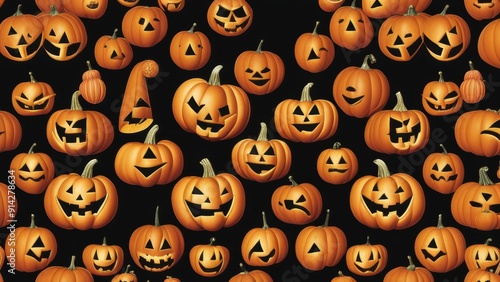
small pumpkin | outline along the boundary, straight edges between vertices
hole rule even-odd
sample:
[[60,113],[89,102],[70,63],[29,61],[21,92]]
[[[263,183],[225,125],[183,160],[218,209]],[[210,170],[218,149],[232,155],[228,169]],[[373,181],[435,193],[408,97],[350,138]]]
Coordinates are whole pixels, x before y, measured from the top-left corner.
[[63,282],[67,281],[82,282],[92,282],[95,280],[89,270],[84,267],[80,267],[75,265],[76,256],[73,255],[69,266],[50,266],[46,268],[39,272],[36,278],[35,282]]
[[93,19],[93,20],[101,18],[107,10],[108,6],[108,0],[61,0],[61,3],[65,11],[70,12],[81,18]]
[[491,270],[495,271],[499,267],[500,263],[500,248],[490,245],[492,238],[487,238],[483,244],[473,244],[466,247],[465,254],[465,262],[468,270],[472,270],[478,268],[489,271]]
[[79,86],[79,90],[83,98],[88,102],[92,104],[97,104],[103,101],[106,96],[106,85],[102,79],[100,72],[97,70],[92,68],[90,61],[86,61],[88,69],[82,74],[82,81]]
[[12,91],[11,100],[15,111],[19,114],[25,116],[34,116],[47,114],[53,109],[56,94],[50,84],[46,82],[37,81],[34,77],[32,72],[28,72],[30,79],[31,80],[18,83]]
[[422,166],[422,176],[424,181],[428,187],[442,194],[452,194],[463,182],[465,173],[463,161],[458,155],[447,151],[443,144],[439,144],[443,151],[440,153],[435,152],[427,156]]
[[335,11],[331,17],[329,26],[330,36],[335,44],[341,47],[343,47],[351,51],[356,51],[366,47],[370,44],[375,34],[373,25],[369,18],[363,10],[355,6],[356,0],[352,0],[351,5],[349,6],[342,6]]
[[64,8],[61,0],[36,0],[34,1],[36,5],[42,12],[49,11],[51,10],[51,6],[54,5],[57,10],[62,11],[64,10]]
[[464,282],[500,282],[500,276],[499,274],[494,272],[495,271],[489,271],[481,269],[475,269],[468,271],[465,277],[464,278]]
[[469,61],[469,70],[465,72],[463,80],[460,84],[459,89],[460,87],[460,92],[463,99],[466,103],[477,103],[481,101],[485,97],[486,93],[486,85],[481,73],[481,72],[474,68],[472,61]]
[[214,245],[215,239],[216,238],[212,237],[209,244],[199,244],[192,247],[189,253],[189,261],[192,268],[194,272],[204,277],[215,277],[223,273],[226,269],[230,261],[230,253],[228,248],[222,245]]
[[122,267],[124,262],[124,253],[122,247],[119,245],[108,245],[107,241],[105,236],[101,244],[90,244],[86,246],[83,250],[82,255],[82,259],[83,263],[88,270],[94,275],[101,276],[110,276],[118,273]]
[[192,27],[186,31],[180,31],[173,36],[170,43],[170,57],[175,64],[182,69],[187,70],[197,70],[203,68],[209,60],[211,56],[211,45],[210,40],[203,32],[194,30],[197,24],[193,23]]
[[22,128],[21,124],[18,119],[14,115],[7,111],[0,110],[0,152],[4,152],[13,150],[17,148],[20,143],[22,136]]
[[250,28],[254,17],[253,10],[250,4],[245,0],[213,0],[207,10],[207,21],[212,30],[221,35],[226,36],[237,36],[242,34]]
[[[305,33],[301,35],[296,39],[294,47],[294,56],[299,66],[306,71],[313,73],[318,73],[327,69],[333,61],[335,57],[335,47],[331,38],[316,31],[320,22],[316,20],[316,24],[312,33]],[[338,2],[343,2],[343,0]]]
[[497,0],[493,0],[484,2],[477,0],[464,0],[464,5],[467,12],[470,16],[476,20],[487,20],[495,18],[500,12],[500,2]]
[[396,282],[403,281],[424,282],[434,282],[434,279],[432,273],[424,267],[416,267],[413,261],[411,256],[407,256],[409,263],[408,267],[401,266],[394,268],[385,274],[383,282]]
[[165,11],[172,12],[179,12],[184,8],[185,4],[185,0],[158,0],[158,4],[161,9]]
[[317,171],[322,180],[328,183],[337,185],[344,184],[352,180],[358,171],[358,160],[354,152],[350,148],[342,147],[340,142],[335,142],[332,148],[324,149],[319,155],[317,159]]
[[429,114],[435,116],[440,116],[449,115],[457,112],[462,108],[463,100],[459,86],[454,81],[445,81],[443,75],[442,71],[439,71],[439,80],[435,81],[431,81],[426,84],[422,92],[422,102],[424,110]]
[[489,109],[478,109],[469,111],[464,113],[459,116],[455,123],[454,134],[457,144],[463,151],[471,153],[478,156],[483,156],[490,157],[500,155],[500,124],[500,111]]
[[239,265],[242,271],[242,272],[239,273],[231,277],[228,282],[273,282],[273,280],[271,276],[267,273],[263,271],[258,269],[250,271],[246,270],[246,269],[243,264],[244,263],[240,263]]
[[485,25],[481,31],[477,40],[477,50],[480,57],[484,62],[493,67],[500,68],[500,56],[495,51],[499,46],[496,40],[498,34],[497,31],[500,24],[500,19],[493,19],[489,23]]
[[388,252],[385,246],[381,244],[371,244],[369,236],[367,236],[366,244],[359,244],[353,245],[348,248],[346,252],[345,258],[346,264],[349,270],[353,273],[364,277],[373,276],[378,274],[382,272],[385,268],[387,264],[388,260]]
[[117,0],[118,3],[125,7],[131,8],[132,7],[136,6],[139,2],[141,0]]
[[346,0],[318,0],[318,4],[322,11],[323,10],[325,12],[335,12],[338,8],[342,6],[345,1]]
[[133,50],[129,42],[124,37],[116,35],[119,29],[115,28],[112,35],[103,35],[99,37],[95,44],[94,49],[94,53],[95,59],[98,65],[103,68],[113,70],[118,70],[122,69],[126,67],[130,64],[133,59]]
[[357,280],[350,276],[344,275],[342,271],[338,271],[338,276],[334,277],[330,282],[356,282]]
[[168,20],[164,11],[159,7],[155,7],[141,5],[130,8],[124,15],[122,21],[122,31],[125,38],[129,43],[135,46],[145,48],[153,47],[163,40],[166,35],[168,28]]
[[163,282],[180,282],[182,281],[178,278],[177,278],[167,275],[165,279],[164,278]]
[[111,282],[136,282],[138,281],[138,277],[137,276],[133,270],[130,270],[130,265],[127,265],[125,269],[122,273],[115,274],[111,280]]
[[4,203],[8,203],[2,205],[0,209],[0,227],[4,227],[10,224],[17,214],[18,210],[18,199],[16,196],[13,200],[12,196],[12,192],[15,188],[15,179],[9,177],[8,185],[0,182],[0,200]]

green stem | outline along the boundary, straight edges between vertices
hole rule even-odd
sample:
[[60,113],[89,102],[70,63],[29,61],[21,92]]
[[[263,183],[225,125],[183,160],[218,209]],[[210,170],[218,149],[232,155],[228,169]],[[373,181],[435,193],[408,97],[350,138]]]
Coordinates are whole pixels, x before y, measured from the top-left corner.
[[301,102],[305,101],[309,102],[312,101],[311,95],[310,94],[310,90],[314,83],[310,82],[305,85],[302,91],[300,100]]
[[208,158],[205,158],[201,160],[200,163],[203,167],[203,173],[202,177],[214,177],[215,175],[215,173],[212,165]]
[[389,177],[391,174],[386,164],[383,160],[379,159],[375,159],[373,162],[378,166],[378,171],[377,176],[380,178]]
[[217,65],[212,71],[210,76],[209,79],[208,84],[210,85],[219,86],[221,85],[220,78],[220,70],[224,67],[221,65]]
[[95,159],[90,160],[86,165],[81,175],[82,178],[92,178],[93,176],[93,169],[94,165],[98,162],[98,160],[94,158]]
[[148,132],[145,138],[144,144],[156,144],[156,134],[159,129],[159,126],[156,124],[152,126]]
[[493,181],[489,178],[486,172],[488,171],[488,167],[484,166],[479,169],[479,180],[478,182],[481,186],[494,185]]
[[257,139],[257,141],[268,141],[267,134],[267,127],[266,123],[262,122],[259,124],[261,125],[261,129]]

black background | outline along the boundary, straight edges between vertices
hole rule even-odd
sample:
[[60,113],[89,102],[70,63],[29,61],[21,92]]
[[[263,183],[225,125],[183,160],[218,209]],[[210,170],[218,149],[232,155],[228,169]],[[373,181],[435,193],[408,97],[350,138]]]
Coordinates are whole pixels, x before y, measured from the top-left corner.
[[[293,52],[295,41],[302,33],[311,33],[316,21],[321,21],[317,32],[327,35],[331,13],[321,10],[316,1],[262,0],[248,0],[254,11],[254,22],[244,34],[234,37],[226,37],[211,31],[205,16],[211,0],[186,1],[185,7],[178,13],[166,12],[169,23],[167,35],[159,44],[149,48],[133,47],[134,59],[128,67],[121,70],[107,70],[99,67],[94,59],[93,46],[101,35],[110,35],[115,27],[121,29],[121,20],[128,8],[110,0],[106,13],[100,19],[83,19],[88,35],[88,42],[84,51],[71,61],[63,62],[50,59],[43,49],[29,62],[15,62],[0,56],[1,74],[0,109],[15,114],[24,129],[21,143],[15,150],[1,153],[0,169],[6,182],[9,163],[16,154],[27,151],[33,142],[37,143],[36,151],[48,153],[55,161],[57,175],[73,172],[81,173],[86,163],[95,157],[99,161],[94,168],[94,175],[105,175],[115,183],[119,194],[119,209],[113,221],[103,228],[85,231],[60,229],[48,219],[43,208],[43,195],[30,195],[17,188],[16,195],[19,202],[17,226],[28,226],[31,213],[35,214],[37,225],[51,229],[57,238],[59,251],[51,265],[68,266],[72,254],[77,256],[76,265],[83,266],[81,254],[86,245],[100,243],[105,235],[108,243],[122,246],[125,252],[125,265],[129,263],[141,281],[162,281],[168,275],[187,281],[225,281],[240,272],[238,264],[242,261],[240,247],[244,234],[252,228],[262,226],[261,212],[266,211],[269,225],[283,230],[287,235],[290,248],[287,258],[277,265],[260,268],[270,274],[275,281],[330,281],[340,270],[350,275],[343,259],[338,265],[316,272],[311,272],[299,267],[294,251],[295,238],[303,227],[280,222],[272,212],[270,198],[275,188],[290,184],[286,177],[267,183],[258,183],[240,178],[246,190],[246,210],[238,225],[215,232],[191,231],[183,227],[174,216],[170,202],[170,193],[174,183],[148,188],[126,185],[115,174],[113,164],[117,150],[128,141],[144,141],[145,132],[126,135],[115,129],[115,139],[111,147],[96,156],[69,157],[52,149],[45,136],[45,127],[50,114],[36,117],[19,116],[14,110],[10,101],[12,89],[19,83],[29,79],[28,72],[32,70],[37,80],[51,84],[57,95],[53,111],[69,107],[71,94],[78,89],[82,74],[87,68],[85,61],[90,60],[95,69],[99,70],[107,87],[107,96],[101,104],[92,105],[80,99],[83,108],[101,111],[116,125],[122,96],[130,71],[135,64],[146,59],[156,60],[160,68],[158,76],[147,81],[156,125],[160,126],[156,140],[167,139],[179,145],[183,152],[185,165],[181,177],[202,174],[201,159],[208,158],[216,171],[236,174],[231,165],[231,149],[241,138],[257,138],[261,122],[267,122],[269,129],[269,139],[277,138],[286,141],[292,150],[293,159],[290,173],[298,183],[307,182],[314,184],[322,193],[324,209],[331,209],[330,225],[338,226],[345,232],[349,246],[366,242],[366,236],[370,236],[372,244],[383,244],[389,251],[389,262],[382,274],[369,278],[352,275],[359,281],[381,281],[386,272],[398,266],[407,265],[406,255],[413,255],[413,242],[419,231],[426,227],[436,225],[438,214],[443,214],[444,225],[458,227],[464,234],[468,245],[482,243],[489,237],[494,238],[492,245],[500,246],[499,231],[486,232],[462,226],[455,222],[450,212],[451,195],[444,195],[427,188],[421,176],[421,166],[426,156],[440,150],[438,143],[444,143],[449,152],[457,153],[464,161],[466,173],[464,182],[477,181],[479,167],[490,167],[489,175],[495,183],[498,158],[479,157],[463,151],[456,145],[453,129],[456,120],[461,113],[472,110],[499,107],[500,73],[479,58],[476,46],[480,31],[490,20],[477,21],[467,14],[462,1],[434,0],[425,12],[432,15],[440,12],[446,4],[451,4],[448,13],[461,15],[469,24],[472,38],[469,47],[461,57],[451,62],[441,62],[432,58],[423,47],[410,62],[391,61],[380,52],[376,34],[369,47],[353,52],[336,46],[335,60],[327,70],[315,74],[304,71],[296,63]],[[373,54],[378,61],[370,67],[382,70],[390,81],[391,95],[385,109],[395,106],[395,92],[402,91],[407,108],[423,110],[420,94],[425,84],[438,78],[438,71],[443,71],[445,79],[460,84],[471,60],[487,82],[487,95],[479,104],[464,104],[460,112],[446,117],[429,117],[432,135],[426,147],[417,153],[402,156],[380,154],[369,149],[365,144],[363,134],[366,120],[345,115],[339,108],[339,125],[334,137],[311,144],[296,143],[281,139],[273,125],[274,107],[287,98],[299,99],[302,88],[309,82],[315,83],[311,91],[312,99],[326,99],[332,101],[332,85],[337,73],[348,66],[360,66],[366,54]],[[263,50],[274,52],[282,58],[286,67],[285,79],[278,89],[265,96],[249,95],[252,111],[248,126],[238,137],[226,141],[212,142],[182,130],[172,115],[171,100],[177,87],[187,79],[197,77],[207,79],[214,66],[222,64],[221,83],[237,84],[233,71],[234,62],[241,52],[256,49],[260,40],[264,40]],[[408,172],[420,181],[425,191],[427,205],[423,218],[414,226],[403,230],[387,231],[371,229],[359,223],[352,215],[348,203],[350,187],[355,180],[364,175],[376,175],[377,167],[372,161],[377,158],[383,159],[392,172]],[[155,273],[143,271],[132,262],[128,250],[128,240],[134,229],[145,224],[153,224],[155,206],[160,206],[160,223],[177,225],[182,231],[185,239],[185,252],[178,264],[165,272]],[[201,70],[187,71],[178,68],[172,61],[169,54],[170,39],[178,32],[189,29],[193,22],[197,23],[196,30],[204,32],[212,42],[212,57]],[[359,159],[359,170],[355,179],[344,185],[332,185],[321,180],[316,170],[316,159],[321,151],[331,147],[336,140],[353,150]],[[215,278],[203,278],[192,271],[188,259],[189,250],[195,245],[208,243],[210,237],[216,237],[217,243],[227,246],[231,253],[230,264],[224,273]],[[463,281],[467,269],[464,263],[459,268],[444,274],[434,273],[435,281]],[[1,273],[6,281],[33,281],[39,272],[7,274],[8,266],[4,265]],[[13,14],[19,1],[8,0],[0,9],[0,20]],[[27,15],[41,12],[33,1],[23,1],[22,11]],[[158,6],[157,1],[141,0],[138,5]],[[371,19],[376,32],[383,20]],[[312,225],[322,225],[324,218],[323,213]],[[111,277],[95,277],[95,281],[110,281]],[[248,266],[249,271],[257,268]]]

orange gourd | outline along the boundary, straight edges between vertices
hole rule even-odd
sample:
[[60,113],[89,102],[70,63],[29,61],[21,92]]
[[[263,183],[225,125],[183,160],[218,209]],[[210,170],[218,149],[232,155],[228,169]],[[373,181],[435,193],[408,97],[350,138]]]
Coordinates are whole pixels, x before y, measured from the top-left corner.
[[50,84],[46,82],[37,81],[34,77],[32,72],[29,72],[30,80],[18,83],[12,91],[11,101],[15,111],[19,114],[25,116],[35,116],[47,114],[53,109],[56,94]]
[[422,104],[425,111],[432,116],[443,116],[453,114],[457,112],[461,109],[463,102],[461,91],[458,85],[452,81],[445,81],[443,77],[442,71],[439,71],[439,80],[435,81],[431,81],[426,84],[422,92]]
[[123,37],[117,35],[118,29],[115,28],[112,35],[103,35],[99,37],[95,44],[94,49],[94,53],[95,59],[98,65],[103,68],[113,70],[118,70],[122,69],[126,67],[130,64],[133,59],[134,52],[129,42]]
[[494,19],[484,26],[479,35],[477,42],[477,50],[480,57],[487,64],[496,68],[500,68],[500,56],[494,51],[498,49],[499,45],[497,41],[497,31],[500,26],[500,19]]
[[150,6],[138,5],[140,6],[135,6],[127,10],[122,19],[122,29],[123,35],[128,42],[133,45],[138,47],[145,48],[153,47],[162,41],[165,37],[169,26],[167,17],[164,11],[159,6]]
[[452,194],[463,182],[465,174],[464,165],[462,159],[458,155],[447,151],[443,144],[439,144],[444,152],[438,153],[432,153],[426,157],[422,166],[422,178],[428,187],[442,194]]
[[106,96],[106,85],[102,79],[99,71],[92,68],[90,61],[86,61],[88,69],[82,74],[82,81],[79,86],[79,90],[83,98],[88,102],[92,104],[97,104],[103,101]]
[[486,93],[486,85],[481,73],[476,69],[474,67],[472,61],[469,61],[469,70],[465,72],[463,80],[459,86],[461,95],[463,99],[466,103],[477,103],[481,101],[485,97]]
[[329,148],[322,151],[318,157],[316,166],[318,174],[321,178],[323,180],[328,183],[337,185],[344,184],[352,180],[358,171],[359,164],[355,153],[350,148],[342,147],[340,142],[335,142],[332,148]]
[[189,253],[189,261],[191,266],[195,273],[196,273],[203,277],[214,277],[218,276],[223,273],[226,269],[230,261],[230,252],[228,248],[222,245],[217,245],[213,244],[216,238],[212,237],[209,244],[199,244],[192,247]]
[[492,238],[487,238],[483,244],[473,244],[466,247],[465,254],[465,263],[469,271],[478,268],[490,271],[491,270],[496,270],[496,269],[500,263],[500,248],[490,245]]
[[82,255],[82,260],[85,266],[93,275],[100,276],[110,276],[118,273],[122,267],[124,262],[124,253],[122,247],[119,245],[108,245],[107,241],[105,236],[101,244],[90,244],[86,246],[83,250]]

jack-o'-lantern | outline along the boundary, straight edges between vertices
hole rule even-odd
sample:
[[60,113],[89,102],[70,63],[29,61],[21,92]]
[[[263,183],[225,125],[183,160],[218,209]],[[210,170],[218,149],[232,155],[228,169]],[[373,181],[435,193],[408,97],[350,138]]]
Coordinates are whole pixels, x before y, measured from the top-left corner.
[[340,142],[335,142],[332,148],[324,149],[317,158],[317,171],[322,180],[331,184],[345,184],[354,178],[358,171],[358,160],[354,152],[350,148],[342,147]]
[[15,181],[14,176],[10,174],[10,170],[8,177],[8,182],[7,180],[8,185],[0,182],[0,200],[4,202],[9,204],[3,204],[0,209],[0,227],[4,227],[8,225],[14,219],[17,214],[18,208],[18,202],[17,198],[12,199],[12,195],[11,194],[13,189],[15,189]]
[[189,253],[189,261],[191,266],[194,271],[201,276],[206,277],[215,277],[223,273],[226,269],[229,263],[230,259],[230,254],[229,249],[224,246],[220,245],[214,245],[215,238],[212,237],[209,244],[201,244],[193,246]]
[[101,244],[90,244],[86,246],[83,250],[82,255],[82,260],[86,268],[93,274],[99,276],[110,276],[118,273],[122,267],[124,262],[124,253],[122,247],[118,245],[108,245],[107,241],[105,236]]
[[316,21],[315,27],[312,33],[305,33],[299,36],[295,42],[294,51],[294,56],[299,66],[306,71],[313,73],[318,73],[323,71],[329,67],[333,61],[335,56],[335,47],[333,41],[327,36],[316,32],[320,21]]
[[461,16],[447,13],[448,6],[447,4],[441,13],[430,16],[425,22],[423,31],[424,35],[424,43],[427,50],[432,57],[439,61],[450,61],[454,60],[462,55],[468,47],[471,39],[470,29],[466,21]]
[[253,228],[246,233],[241,244],[241,254],[246,264],[253,266],[269,266],[277,264],[284,260],[288,253],[288,241],[284,232],[280,229],[276,227],[270,227],[267,222],[265,212],[262,212],[263,226]]
[[112,282],[137,282],[138,280],[138,278],[133,270],[130,270],[130,265],[127,265],[124,271],[120,273],[114,275],[111,281]]
[[302,183],[298,184],[291,175],[288,178],[291,183],[290,185],[283,185],[277,188],[273,193],[271,199],[271,207],[276,217],[282,221],[287,223],[300,225],[307,224],[317,219],[321,212],[323,204],[321,192],[312,183]]
[[148,224],[137,227],[130,236],[129,243],[129,248],[130,254],[133,260],[140,268],[150,272],[162,272],[173,267],[179,261],[183,254],[185,245],[183,235],[180,229],[176,226],[172,224],[160,224],[159,217],[159,207],[156,207],[154,224]]
[[349,270],[353,273],[364,277],[369,276],[373,276],[378,274],[384,270],[387,264],[388,260],[388,252],[385,246],[380,244],[371,244],[369,236],[367,236],[366,244],[359,244],[353,245],[347,249],[345,257],[346,264]]
[[390,88],[389,81],[385,74],[379,69],[370,68],[368,62],[375,63],[376,59],[373,53],[365,56],[361,67],[351,66],[347,67],[340,71],[334,79],[333,88],[333,96],[334,100],[339,107],[345,114],[359,118],[363,118],[368,117],[382,109],[386,104],[389,98],[390,92]]
[[108,0],[61,0],[61,2],[65,11],[72,13],[81,18],[98,19],[102,17],[105,13],[108,7]]
[[496,0],[488,0],[484,1],[478,0],[464,0],[464,5],[468,14],[473,18],[477,20],[486,20],[495,18],[500,12],[500,1]]
[[439,71],[439,80],[435,81],[431,81],[426,84],[422,92],[422,102],[424,110],[429,114],[435,116],[440,116],[449,115],[457,112],[462,108],[463,100],[459,86],[454,81],[446,81],[444,80],[442,71]]
[[451,200],[451,211],[454,218],[459,224],[485,231],[500,229],[500,183],[493,183],[487,174],[488,168],[487,166],[479,168],[479,179],[477,182],[473,181],[462,184],[454,193]]
[[29,82],[19,82],[14,88],[12,92],[11,98],[14,109],[18,114],[25,116],[43,115],[49,113],[52,109],[54,105],[56,95],[51,85],[45,82],[40,82],[36,80],[31,72],[29,72],[30,80]]
[[159,65],[153,60],[148,59],[137,63],[130,72],[127,82],[119,113],[118,128],[120,132],[130,134],[142,131],[149,127],[154,122],[149,95],[149,90],[147,84],[147,78],[153,78],[159,73]]
[[389,17],[381,24],[378,34],[378,45],[383,54],[389,58],[396,61],[409,61],[414,57],[423,45],[423,28],[426,20],[430,15],[423,13],[417,13],[413,6],[409,6],[408,10],[404,15],[396,14]]
[[467,103],[477,103],[481,101],[485,97],[486,93],[486,84],[480,71],[474,68],[474,64],[469,60],[469,70],[465,72],[463,80],[460,84],[459,89],[460,87],[460,93],[463,99]]
[[42,45],[44,39],[43,35],[44,27],[42,23],[35,15],[27,14],[23,14],[21,10],[21,3],[17,7],[17,11],[12,15],[2,20],[0,24],[0,36],[1,40],[0,47],[0,54],[9,59],[15,61],[27,61],[33,58],[38,52]]
[[164,278],[163,282],[180,282],[182,281],[178,278],[177,278],[167,275],[165,279]]
[[500,112],[492,109],[475,109],[461,114],[456,121],[454,131],[455,139],[459,147],[463,150],[479,156],[483,156],[490,157],[500,155]]
[[126,12],[122,20],[122,29],[123,35],[128,42],[134,46],[146,48],[154,46],[165,38],[168,28],[168,20],[166,14],[160,7],[141,6],[143,5],[133,7]]
[[483,244],[473,244],[468,246],[465,251],[465,262],[468,269],[472,270],[477,268],[489,271],[491,270],[495,271],[499,267],[500,261],[500,248],[490,245],[492,238],[487,238]]
[[228,282],[246,282],[250,281],[259,282],[273,282],[273,280],[271,276],[267,273],[263,271],[258,269],[250,271],[249,271],[244,267],[243,263],[240,263],[239,265],[242,271],[239,273],[231,277]]
[[141,0],[117,0],[118,3],[125,7],[131,8],[132,7],[136,6],[139,2]]
[[76,173],[62,174],[57,177],[50,183],[45,192],[44,199],[44,207],[48,217],[55,225],[68,230],[75,229],[82,230],[97,229],[103,227],[113,220],[118,208],[118,194],[115,186],[111,180],[104,175],[93,176],[93,167],[97,163],[97,159],[92,159],[86,165],[81,175]]
[[373,114],[368,120],[365,126],[364,137],[365,141],[369,148],[380,153],[391,154],[398,154],[403,155],[410,154],[419,150],[426,146],[430,136],[430,124],[428,118],[422,111],[415,109],[407,109],[404,103],[401,92],[396,92],[397,102],[395,106],[392,110],[382,110]]
[[462,232],[457,228],[450,226],[444,226],[442,222],[442,215],[439,213],[437,226],[430,226],[423,229],[416,236],[414,243],[414,251],[420,263],[431,272],[444,273],[448,272],[460,266],[464,261],[466,246],[465,238]]
[[81,106],[78,99],[81,94],[78,90],[73,93],[71,101],[71,105],[70,109],[62,109],[57,111],[52,114],[47,122],[46,129],[46,134],[49,144],[57,151],[73,156],[84,156],[97,154],[107,149],[111,144],[114,138],[114,129],[109,119],[103,114],[97,111],[89,110],[84,110]]
[[58,248],[57,242],[56,238],[50,229],[43,227],[39,227],[35,225],[34,215],[31,213],[31,221],[29,226],[24,226],[16,227],[15,238],[17,242],[24,242],[21,244],[16,244],[15,248],[9,245],[8,240],[5,244],[5,248],[8,250],[14,250],[16,271],[23,272],[33,272],[41,270],[47,267],[55,258]]
[[464,278],[464,282],[500,282],[500,276],[497,272],[480,269],[475,269],[467,272],[466,276]]
[[114,29],[113,34],[111,35],[104,35],[100,37],[96,42],[94,48],[94,53],[95,59],[99,66],[106,69],[115,70],[119,70],[124,68],[128,66],[131,62],[133,58],[133,50],[129,42],[123,37],[117,36],[118,29]]
[[366,13],[368,17],[376,19],[386,19],[394,15],[401,15],[405,13],[410,5],[414,6],[415,11],[419,13],[425,10],[429,6],[432,1],[430,0],[403,0],[399,1],[385,0],[362,0],[362,10]]
[[47,17],[44,21],[43,46],[49,57],[57,61],[67,61],[74,58],[83,51],[87,44],[88,37],[85,25],[79,17],[72,13],[64,11],[59,11],[53,6]]
[[20,143],[22,136],[22,128],[21,124],[18,119],[14,115],[7,111],[0,110],[0,152],[10,151],[16,149]]
[[500,68],[500,57],[495,51],[500,46],[496,40],[498,36],[497,30],[500,25],[500,19],[495,19],[486,24],[481,31],[477,41],[477,50],[480,57],[483,61],[493,67]]
[[250,27],[254,17],[251,5],[245,0],[213,0],[207,11],[207,20],[210,27],[217,33],[226,36],[237,36],[243,34]]
[[263,40],[261,40],[256,50],[257,51],[243,51],[237,58],[234,65],[234,74],[238,83],[246,92],[257,95],[263,95],[271,93],[279,87],[283,81],[285,74],[285,66],[283,60],[275,53],[268,51],[263,51],[262,46]]
[[137,142],[129,142],[123,145],[116,154],[114,165],[115,171],[117,175],[122,181],[131,185],[138,185],[142,187],[151,187],[155,185],[164,185],[169,183],[179,177],[182,172],[184,164],[184,160],[182,152],[179,146],[170,140],[163,140],[156,142],[155,135],[159,128],[159,125],[153,125],[150,129],[143,143]]
[[422,218],[426,205],[424,192],[419,182],[409,174],[401,172],[401,173],[390,174],[385,162],[377,158],[374,162],[378,168],[378,172],[377,176],[366,175],[356,180],[351,189],[350,196],[350,207],[353,214],[358,221],[371,228],[379,228],[383,230],[405,229],[415,225]]
[[35,153],[33,149],[37,145],[34,142],[27,153],[19,153],[13,158],[10,164],[10,169],[14,171],[13,174],[16,180],[16,186],[25,192],[31,194],[42,194],[53,179],[55,174],[55,167],[52,158],[48,155],[46,153],[40,152]]
[[186,176],[180,179],[173,187],[171,197],[172,206],[175,216],[183,226],[191,230],[197,231],[201,230],[216,231],[224,227],[230,227],[238,223],[244,212],[246,200],[245,193],[243,186],[239,179],[233,175],[228,173],[223,173],[215,174],[209,159],[205,158],[199,162],[203,167],[203,174],[201,177],[197,176]]
[[309,270],[316,271],[322,270],[326,267],[332,267],[338,264],[345,255],[347,248],[347,239],[345,233],[338,227],[329,225],[330,210],[326,210],[326,216],[324,224],[319,226],[308,226],[301,230],[297,236],[295,243],[295,253],[298,260],[302,266]]
[[247,125],[249,120],[251,111],[249,98],[243,89],[238,86],[230,84],[221,84],[219,74],[223,66],[219,65],[212,70],[209,81],[199,78],[192,78],[187,80],[180,85],[175,92],[172,103],[172,108],[174,117],[177,122],[185,131],[196,134],[205,140],[214,141],[224,140],[233,138],[241,133]]
[[342,6],[345,1],[346,0],[318,0],[318,4],[321,9],[322,10],[326,12],[334,12],[339,8]]
[[56,265],[50,266],[46,268],[39,272],[36,278],[35,282],[62,282],[66,281],[83,282],[93,282],[94,279],[91,273],[84,267],[80,267],[75,265],[76,257],[73,255],[69,266],[64,266]]
[[211,47],[210,40],[202,31],[194,31],[194,28],[198,25],[194,22],[192,26],[188,31],[180,31],[173,36],[170,45],[170,55],[173,62],[182,69],[187,70],[197,70],[206,65],[211,56]]
[[185,4],[185,0],[158,0],[158,4],[161,9],[165,11],[172,12],[178,12],[182,10],[184,8]]
[[426,282],[434,282],[434,279],[432,273],[424,267],[416,267],[413,261],[411,256],[407,256],[409,262],[409,266],[399,266],[390,270],[385,274],[383,282],[394,282],[405,281]]
[[422,167],[422,177],[429,188],[430,188],[442,194],[452,194],[463,182],[465,173],[464,169],[464,165],[459,155],[447,151],[443,144],[439,144],[444,151],[441,153],[432,153],[427,156]]
[[337,9],[333,14],[330,20],[329,31],[330,29],[330,36],[335,44],[351,51],[356,51],[366,47],[370,44],[374,36],[375,31],[370,19],[361,8],[357,8],[355,4],[356,0],[352,0],[352,4],[349,6],[343,6]]
[[51,10],[51,6],[54,5],[57,10],[62,11],[64,10],[62,3],[62,0],[36,0],[34,1],[36,5],[42,12],[49,11]]
[[291,150],[287,143],[279,139],[273,139],[269,140],[267,137],[267,126],[264,122],[260,122],[261,128],[258,139],[246,138],[241,140],[233,146],[231,156],[232,164],[237,174],[246,179],[263,183],[279,179],[285,176],[289,171],[291,166],[292,158]]
[[287,99],[280,102],[277,106],[274,112],[274,121],[277,131],[282,137],[291,141],[298,142],[309,143],[327,139],[334,135],[338,128],[339,116],[335,105],[331,102],[325,99],[321,99],[311,100],[310,90],[314,83],[307,83],[303,88],[300,100],[292,99]]

